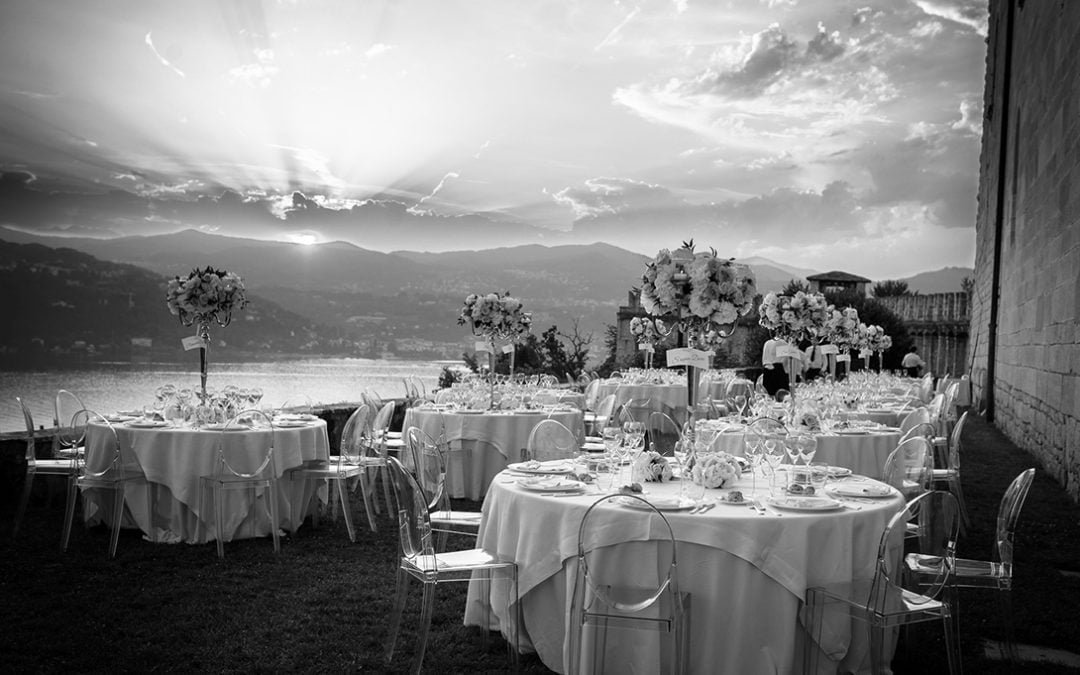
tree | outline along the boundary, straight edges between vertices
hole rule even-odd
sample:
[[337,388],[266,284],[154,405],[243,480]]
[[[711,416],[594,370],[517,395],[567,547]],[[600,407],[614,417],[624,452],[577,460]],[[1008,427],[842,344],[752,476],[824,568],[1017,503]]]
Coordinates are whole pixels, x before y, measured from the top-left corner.
[[803,280],[793,278],[788,281],[781,291],[780,294],[788,296],[794,296],[797,292],[810,293],[810,288],[807,282]]
[[569,348],[566,352],[568,364],[567,372],[576,377],[580,376],[585,370],[590,350],[590,345],[594,336],[592,332],[584,336],[580,330],[580,318],[574,318],[572,324],[572,329],[570,333],[557,332],[558,336],[566,340],[569,344]]
[[899,280],[887,280],[874,284],[872,291],[873,296],[877,298],[886,297],[891,297],[908,295],[912,295],[907,282]]

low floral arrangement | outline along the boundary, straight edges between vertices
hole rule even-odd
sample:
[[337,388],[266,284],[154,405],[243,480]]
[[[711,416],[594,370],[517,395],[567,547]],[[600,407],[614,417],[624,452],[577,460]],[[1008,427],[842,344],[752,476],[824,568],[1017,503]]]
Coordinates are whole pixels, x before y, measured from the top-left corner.
[[821,417],[816,411],[805,409],[796,412],[794,419],[795,427],[800,431],[820,432],[822,428]]
[[842,350],[849,349],[857,343],[860,322],[857,309],[850,307],[839,310],[833,307],[826,325],[827,340]]
[[652,316],[667,317],[696,338],[706,336],[711,332],[717,337],[723,338],[718,327],[731,325],[752,309],[754,298],[757,292],[755,275],[748,266],[736,263],[731,259],[721,259],[715,250],[694,253],[692,240],[673,252],[663,248],[648,265],[642,277],[641,302],[645,310]]
[[693,482],[709,489],[722,488],[729,488],[738,480],[742,472],[742,467],[735,457],[725,452],[717,452],[698,456],[692,471]]
[[672,480],[674,475],[667,459],[654,451],[641,452],[635,459],[632,468],[632,480],[643,482],[662,482]]
[[171,314],[178,316],[184,325],[190,325],[196,321],[209,323],[213,319],[222,325],[229,324],[232,312],[243,308],[248,304],[244,284],[240,276],[208,266],[204,269],[195,269],[185,278],[177,276],[169,281],[166,294],[167,305]]
[[805,339],[816,342],[826,337],[828,333],[828,322],[831,317],[831,307],[822,294],[808,293],[799,290],[792,297],[769,292],[765,295],[759,308],[759,324],[772,331],[778,337],[793,343]]
[[474,335],[486,337],[493,340],[499,338],[520,341],[531,329],[531,314],[522,311],[522,302],[505,292],[482,295],[471,294],[466,297],[458,319],[460,325],[470,325]]

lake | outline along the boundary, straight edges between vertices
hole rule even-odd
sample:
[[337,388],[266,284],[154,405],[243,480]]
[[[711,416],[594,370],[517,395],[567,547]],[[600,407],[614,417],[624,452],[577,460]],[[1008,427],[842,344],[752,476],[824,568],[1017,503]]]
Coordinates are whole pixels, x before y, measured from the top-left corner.
[[[361,391],[368,388],[385,398],[405,396],[403,377],[417,376],[429,392],[433,390],[443,367],[458,362],[327,358],[240,363],[210,362],[207,387],[218,389],[230,384],[243,388],[260,387],[264,393],[263,403],[278,404],[297,394],[307,394],[315,404],[359,403]],[[22,397],[31,410],[36,427],[51,427],[53,418],[53,399],[58,389],[67,389],[78,395],[87,407],[103,413],[152,405],[156,387],[167,384],[196,389],[200,386],[197,359],[195,364],[157,364],[107,363],[60,370],[20,371],[0,371],[0,432],[24,430],[25,426],[15,396]]]

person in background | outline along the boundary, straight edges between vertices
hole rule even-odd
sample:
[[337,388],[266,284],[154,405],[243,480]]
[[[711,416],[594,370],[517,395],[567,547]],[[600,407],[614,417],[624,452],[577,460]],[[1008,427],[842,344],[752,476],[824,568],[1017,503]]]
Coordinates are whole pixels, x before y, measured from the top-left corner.
[[909,377],[919,377],[926,364],[924,360],[917,354],[917,347],[913,344],[902,360],[901,367],[904,368]]
[[804,351],[805,355],[803,361],[805,365],[805,369],[803,378],[807,383],[816,379],[822,374],[824,368],[826,367],[827,359],[826,355],[822,354],[819,347],[814,343]]
[[775,396],[777,389],[787,389],[789,385],[789,377],[784,365],[784,359],[778,355],[778,348],[787,346],[786,341],[771,337],[763,346],[762,363],[765,369],[763,377],[762,384],[770,396]]

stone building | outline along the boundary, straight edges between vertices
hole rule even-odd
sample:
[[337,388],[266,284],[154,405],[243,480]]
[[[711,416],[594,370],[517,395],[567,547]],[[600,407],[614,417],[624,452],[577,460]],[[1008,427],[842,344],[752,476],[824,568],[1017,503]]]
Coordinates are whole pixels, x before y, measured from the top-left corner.
[[971,324],[972,373],[974,404],[1016,444],[1032,452],[1046,471],[1059,480],[1074,499],[1080,497],[1080,1],[991,0],[976,233],[976,262]]
[[861,296],[867,296],[867,286],[872,280],[853,274],[840,271],[831,271],[824,273],[810,275],[806,277],[811,292],[820,293],[844,293],[853,292]]
[[971,319],[969,297],[966,292],[956,292],[919,295],[908,295],[877,298],[879,302],[899,316],[903,321],[921,356],[927,364],[927,370],[937,376],[951,375],[958,376],[969,372],[968,352],[970,323]]

